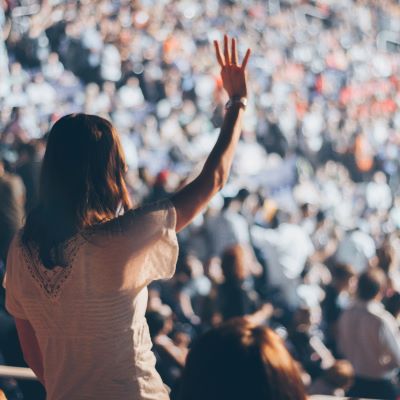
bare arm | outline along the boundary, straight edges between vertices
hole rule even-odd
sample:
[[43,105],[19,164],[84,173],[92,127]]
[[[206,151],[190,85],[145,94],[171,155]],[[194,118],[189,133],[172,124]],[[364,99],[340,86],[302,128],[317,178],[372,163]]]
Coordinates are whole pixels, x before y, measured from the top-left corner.
[[[227,110],[221,130],[217,141],[213,149],[208,157],[200,174],[197,178],[174,195],[171,199],[176,209],[177,215],[177,220],[176,231],[178,232],[184,228],[203,208],[210,200],[223,186],[227,181],[232,163],[235,150],[240,137],[241,132],[242,118],[244,110],[242,104],[236,103]],[[238,65],[238,61],[235,38],[231,41],[231,50],[229,52],[228,37],[224,36],[224,55],[222,56],[217,42],[214,42],[215,46],[217,59],[221,67],[221,77],[223,82],[223,86],[230,98],[238,98],[247,97],[246,67],[250,54],[250,50],[247,51],[241,66]]]
[[41,383],[44,384],[42,356],[36,336],[32,326],[29,321],[17,318],[15,318],[17,331],[21,346],[24,358],[29,367],[33,370],[36,375]]

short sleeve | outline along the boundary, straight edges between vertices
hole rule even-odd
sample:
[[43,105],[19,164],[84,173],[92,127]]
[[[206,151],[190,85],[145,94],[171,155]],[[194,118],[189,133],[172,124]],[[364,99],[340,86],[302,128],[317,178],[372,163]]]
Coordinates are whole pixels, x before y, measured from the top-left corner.
[[22,305],[20,295],[19,295],[21,287],[19,280],[19,273],[17,272],[21,270],[21,255],[17,244],[18,240],[18,235],[13,240],[11,244],[9,249],[8,254],[6,265],[6,273],[3,281],[3,285],[6,290],[6,310],[12,315],[17,318],[22,319],[27,319],[26,314]]
[[174,273],[178,254],[178,245],[175,228],[176,224],[176,209],[168,199],[163,201],[132,210],[103,227],[106,233],[106,242],[97,247],[103,248],[102,263],[106,259],[121,266],[124,270],[123,287],[140,289],[149,284],[154,280],[171,278]]
[[176,235],[176,209],[170,201],[166,200],[158,204],[149,206],[146,217],[150,220],[154,230],[154,241],[151,241],[146,255],[147,261],[143,279],[147,284],[154,280],[171,278],[175,272],[176,263],[178,255],[178,247]]

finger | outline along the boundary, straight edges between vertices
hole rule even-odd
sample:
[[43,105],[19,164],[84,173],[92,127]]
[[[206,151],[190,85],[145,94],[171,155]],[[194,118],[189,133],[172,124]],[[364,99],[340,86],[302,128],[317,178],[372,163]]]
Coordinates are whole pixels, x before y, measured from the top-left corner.
[[244,70],[246,68],[251,52],[251,51],[252,50],[248,49],[244,57],[241,67]]
[[224,61],[222,56],[221,53],[218,42],[215,39],[214,44],[216,53],[216,57],[219,64],[222,68],[224,65]]
[[228,37],[227,35],[224,35],[224,53],[225,61],[226,65],[229,65],[231,63],[229,54]]
[[232,38],[231,47],[231,58],[232,64],[237,65],[238,63],[238,57],[236,45],[236,39],[234,38]]

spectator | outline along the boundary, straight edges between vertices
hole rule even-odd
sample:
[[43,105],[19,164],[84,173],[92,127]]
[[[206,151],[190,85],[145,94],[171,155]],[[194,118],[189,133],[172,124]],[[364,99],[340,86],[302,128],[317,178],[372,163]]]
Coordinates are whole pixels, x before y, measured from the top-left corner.
[[357,301],[347,310],[343,312],[338,325],[338,349],[343,356],[350,361],[354,369],[355,375],[354,384],[348,392],[349,396],[379,399],[395,400],[397,396],[396,387],[392,381],[397,375],[400,365],[400,338],[399,329],[395,319],[389,312],[385,311],[382,301],[386,283],[384,273],[377,269],[372,269],[363,273],[359,278],[357,290]]
[[170,338],[169,335],[173,328],[173,322],[171,316],[171,310],[163,306],[164,315],[160,312],[150,310],[146,312],[146,317],[149,327],[150,335],[152,339],[153,345],[152,349],[156,358],[156,367],[164,383],[170,387],[173,390],[177,383],[182,373],[183,368],[185,364],[188,349],[177,346]]
[[331,350],[336,354],[337,322],[343,312],[348,306],[354,290],[354,284],[356,279],[354,271],[349,265],[336,264],[332,270],[332,282],[325,287],[325,297],[321,304],[323,322],[325,326],[326,343]]
[[354,373],[353,369],[351,365],[348,361],[344,360],[338,360],[331,367],[324,371],[320,378],[314,381],[309,389],[309,394],[324,395],[328,395],[337,397],[340,396],[344,396],[346,391],[349,389],[353,382],[354,377]]
[[183,400],[195,400],[200,399],[217,400],[241,400],[247,398],[257,400],[269,399],[274,400],[306,400],[306,395],[298,367],[287,351],[281,339],[272,331],[265,327],[254,325],[244,319],[234,319],[216,328],[211,330],[198,339],[190,352],[183,376],[179,398]]

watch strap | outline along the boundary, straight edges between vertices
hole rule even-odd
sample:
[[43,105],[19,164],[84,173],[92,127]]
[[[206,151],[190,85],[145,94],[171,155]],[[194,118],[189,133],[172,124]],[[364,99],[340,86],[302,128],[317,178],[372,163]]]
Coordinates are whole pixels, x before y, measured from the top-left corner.
[[226,111],[235,105],[240,105],[243,109],[247,109],[246,108],[248,101],[246,97],[232,96],[228,101],[225,106]]

